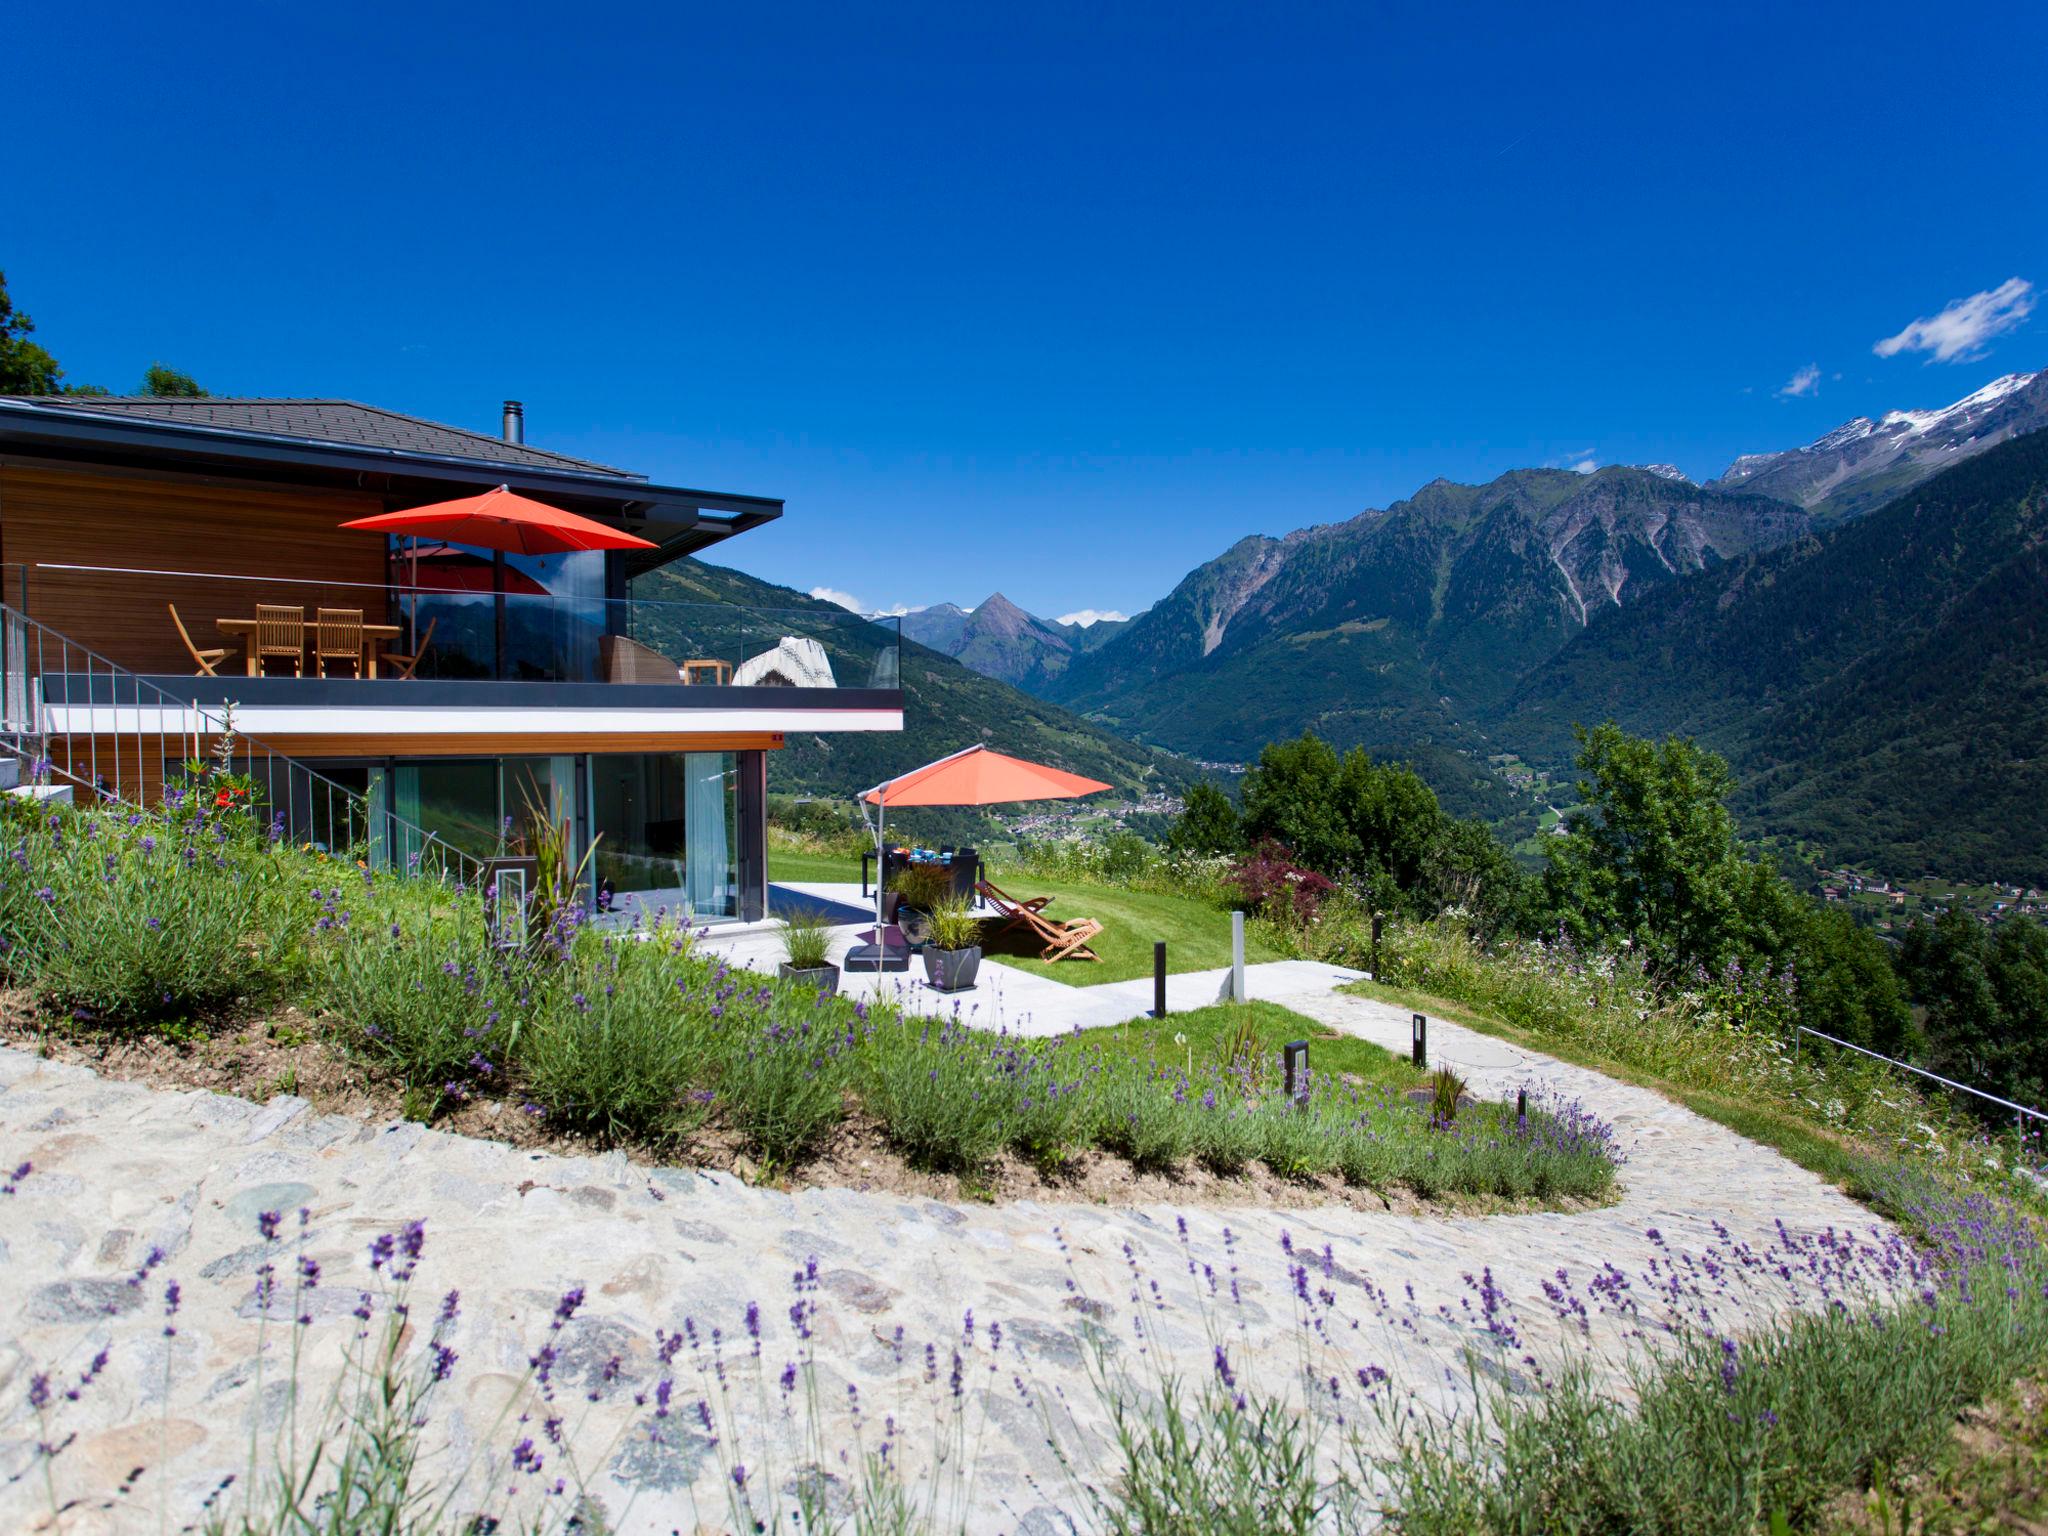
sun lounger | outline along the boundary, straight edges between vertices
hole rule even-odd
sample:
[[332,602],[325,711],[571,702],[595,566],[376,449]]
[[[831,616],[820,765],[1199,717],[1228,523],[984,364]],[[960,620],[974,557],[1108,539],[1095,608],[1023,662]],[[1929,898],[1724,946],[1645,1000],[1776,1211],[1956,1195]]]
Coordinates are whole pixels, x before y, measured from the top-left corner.
[[1104,924],[1092,918],[1053,920],[1043,916],[1043,908],[1053,898],[1039,897],[1018,901],[985,880],[977,883],[977,890],[1003,920],[995,931],[996,935],[1020,927],[1045,945],[1039,957],[1047,963],[1069,958],[1098,962],[1100,958],[1087,942],[1104,932]]

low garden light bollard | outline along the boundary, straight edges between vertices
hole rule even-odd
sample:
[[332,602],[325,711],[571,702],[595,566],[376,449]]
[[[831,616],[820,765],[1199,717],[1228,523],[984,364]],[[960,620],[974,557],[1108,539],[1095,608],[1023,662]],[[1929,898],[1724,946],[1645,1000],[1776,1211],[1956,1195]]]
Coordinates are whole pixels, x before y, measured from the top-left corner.
[[1308,1107],[1308,1041],[1300,1040],[1287,1043],[1283,1048],[1284,1092],[1289,1101],[1299,1110],[1306,1111]]
[[1423,1013],[1412,1014],[1411,1055],[1412,1064],[1419,1069],[1427,1066],[1427,1018]]
[[1167,996],[1167,945],[1165,941],[1156,941],[1154,947],[1154,1002],[1153,1017],[1163,1019],[1168,1013]]
[[1232,1000],[1238,1002],[1248,1001],[1245,974],[1245,913],[1240,910],[1232,912],[1232,948],[1231,993]]

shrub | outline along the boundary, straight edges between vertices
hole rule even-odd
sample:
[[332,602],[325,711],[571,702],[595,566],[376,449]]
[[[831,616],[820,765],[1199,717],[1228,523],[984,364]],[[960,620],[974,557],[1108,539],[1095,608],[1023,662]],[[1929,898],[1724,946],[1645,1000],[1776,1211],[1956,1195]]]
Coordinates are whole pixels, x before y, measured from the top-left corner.
[[753,986],[719,966],[701,975],[692,986],[677,982],[692,1006],[719,1025],[716,1103],[722,1121],[743,1135],[749,1147],[773,1166],[788,1167],[813,1154],[843,1119],[860,1037],[851,1005],[802,987]]
[[879,1027],[870,1041],[861,1078],[862,1103],[880,1119],[885,1134],[913,1165],[936,1171],[972,1172],[984,1167],[1009,1138],[1008,1115],[1017,1076],[999,1072],[986,1039],[955,1020],[939,1022],[898,1022]]
[[1192,1122],[1193,1155],[1201,1164],[1220,1176],[1236,1176],[1261,1155],[1265,1131],[1255,1112],[1233,1096],[1220,1096],[1212,1089],[1204,1092]]
[[1336,1166],[1337,1139],[1323,1114],[1314,1109],[1306,1110],[1280,1099],[1271,1099],[1259,1107],[1255,1115],[1260,1158],[1275,1174],[1288,1179],[1309,1179]]
[[1280,922],[1307,923],[1313,919],[1324,898],[1336,888],[1332,880],[1296,864],[1286,847],[1269,838],[1260,841],[1234,863],[1227,880],[1230,888],[1247,908]]
[[1091,1082],[1101,1069],[1098,1060],[1081,1061],[1079,1051],[1060,1042],[1046,1049],[1026,1050],[1012,1046],[994,1053],[999,1080],[1008,1100],[1008,1141],[1012,1149],[1043,1172],[1050,1174],[1066,1164],[1086,1139]]
[[96,1023],[137,1024],[215,1012],[240,998],[268,989],[295,963],[294,887],[275,854],[239,833],[241,816],[213,815],[211,807],[178,817],[107,811],[78,813],[54,807],[8,817],[12,845],[0,867],[0,918],[4,918],[7,974],[32,988],[45,1004]]
[[336,907],[336,893],[315,890],[323,908],[316,924],[317,996],[345,1050],[399,1078],[410,1090],[461,1097],[472,1083],[492,1081],[502,1075],[540,983],[524,951],[495,949],[488,941],[480,904],[473,898],[457,898],[446,912],[420,911],[368,893],[360,919]]
[[1128,1158],[1139,1169],[1169,1172],[1192,1156],[1196,1143],[1197,1104],[1189,1099],[1188,1084],[1177,1070],[1120,1062],[1109,1063],[1097,1081],[1092,1132],[1097,1143]]
[[688,935],[678,928],[663,926],[649,936],[585,934],[562,965],[549,974],[530,1018],[516,1036],[516,1063],[526,1091],[545,1109],[551,1125],[586,1132],[605,1144],[631,1138],[654,1144],[671,1142],[704,1118],[704,1101],[692,1092],[709,1079],[714,1049],[702,1006],[693,1006],[689,991]]

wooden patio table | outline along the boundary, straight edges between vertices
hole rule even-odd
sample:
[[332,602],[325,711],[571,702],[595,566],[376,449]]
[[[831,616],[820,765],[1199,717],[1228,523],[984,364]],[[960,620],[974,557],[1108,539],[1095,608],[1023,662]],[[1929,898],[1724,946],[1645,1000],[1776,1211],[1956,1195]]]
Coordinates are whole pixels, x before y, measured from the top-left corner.
[[[398,639],[404,632],[401,625],[364,623],[362,627],[365,653],[364,677],[373,679],[378,676],[379,642]],[[221,618],[216,621],[217,628],[223,635],[240,639],[244,650],[247,675],[255,677],[258,673],[257,661],[252,648],[258,622],[254,617],[244,618]]]

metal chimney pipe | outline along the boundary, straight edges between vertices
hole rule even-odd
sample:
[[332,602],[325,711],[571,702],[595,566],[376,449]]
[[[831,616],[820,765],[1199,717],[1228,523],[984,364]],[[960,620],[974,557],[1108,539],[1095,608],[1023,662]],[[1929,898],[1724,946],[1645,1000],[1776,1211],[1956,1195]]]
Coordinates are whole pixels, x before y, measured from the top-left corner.
[[517,400],[505,400],[503,404],[503,415],[502,436],[504,441],[514,444],[523,444],[523,405]]

